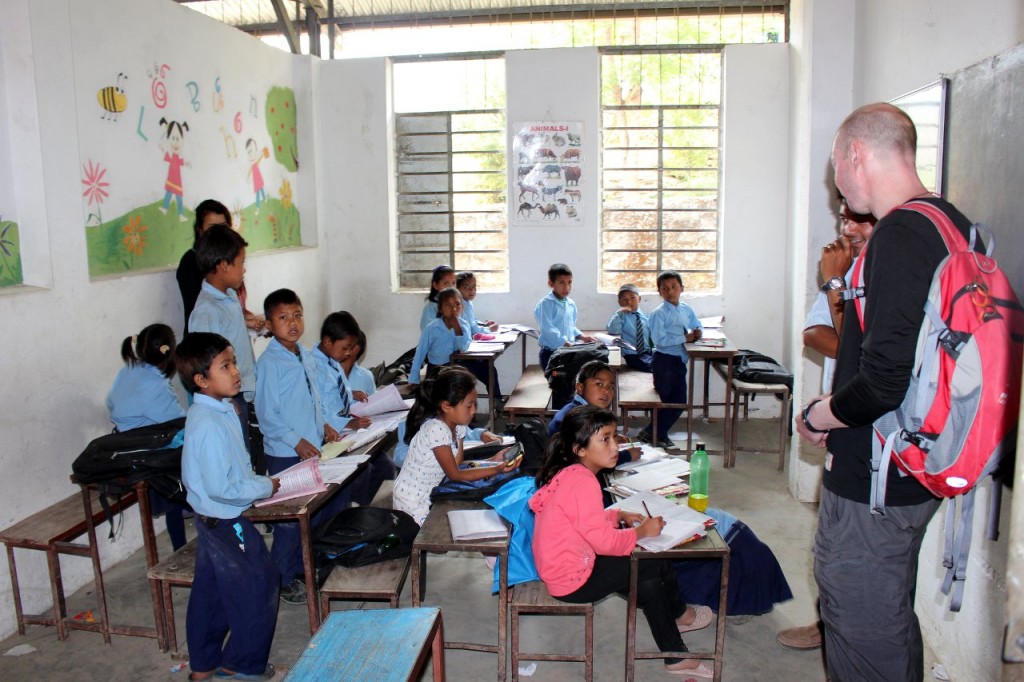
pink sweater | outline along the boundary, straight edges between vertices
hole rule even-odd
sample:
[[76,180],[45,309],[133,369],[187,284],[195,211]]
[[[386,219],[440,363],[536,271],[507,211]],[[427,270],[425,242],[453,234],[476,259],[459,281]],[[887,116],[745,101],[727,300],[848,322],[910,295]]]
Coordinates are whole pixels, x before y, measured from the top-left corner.
[[637,537],[634,529],[618,529],[616,510],[604,510],[600,485],[595,475],[580,463],[564,469],[532,496],[528,505],[535,513],[535,527],[532,546],[538,572],[552,596],[558,597],[570,594],[580,588],[590,576],[596,555],[615,556],[628,556],[636,545]]

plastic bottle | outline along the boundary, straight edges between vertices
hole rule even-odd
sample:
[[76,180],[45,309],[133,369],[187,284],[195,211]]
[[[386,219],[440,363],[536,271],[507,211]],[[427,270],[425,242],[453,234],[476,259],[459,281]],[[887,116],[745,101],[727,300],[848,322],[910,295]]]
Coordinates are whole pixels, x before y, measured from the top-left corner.
[[690,490],[688,498],[688,507],[704,514],[708,506],[709,468],[710,468],[708,456],[703,442],[698,442],[696,449],[690,458],[690,471],[689,480]]
[[376,550],[377,555],[381,555],[400,544],[401,540],[395,533],[388,533],[378,544]]

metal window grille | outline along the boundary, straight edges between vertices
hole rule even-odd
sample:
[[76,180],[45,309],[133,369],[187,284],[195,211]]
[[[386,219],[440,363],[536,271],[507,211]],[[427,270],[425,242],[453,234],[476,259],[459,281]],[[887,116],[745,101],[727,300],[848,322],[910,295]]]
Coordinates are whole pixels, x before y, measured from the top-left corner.
[[678,270],[688,291],[717,291],[721,276],[721,228],[719,220],[721,130],[721,47],[714,46],[673,50],[605,51],[602,56],[602,160],[601,291],[614,291],[629,281],[647,290],[656,289],[656,275],[664,269]]

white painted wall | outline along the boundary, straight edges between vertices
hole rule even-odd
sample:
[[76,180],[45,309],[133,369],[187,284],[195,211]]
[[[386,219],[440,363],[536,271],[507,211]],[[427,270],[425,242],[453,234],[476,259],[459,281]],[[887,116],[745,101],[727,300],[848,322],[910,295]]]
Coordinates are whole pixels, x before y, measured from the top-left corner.
[[[122,339],[155,321],[166,321],[181,334],[182,308],[173,271],[89,281],[82,210],[78,135],[74,119],[75,68],[71,57],[70,0],[3,0],[0,25],[6,96],[16,95],[18,106],[6,109],[12,150],[19,167],[24,159],[26,172],[18,175],[20,231],[40,256],[26,259],[26,280],[35,286],[0,291],[0,316],[6,321],[0,343],[0,444],[0,527],[7,526],[75,492],[69,480],[71,462],[91,439],[111,430],[103,400],[121,363],[119,352]],[[149,3],[148,18],[203,44],[230,45],[221,58],[243,61],[255,51],[293,62],[294,86],[299,107],[300,157],[312,161],[315,153],[311,106],[307,106],[314,63],[307,57],[292,57],[173,3],[157,0],[138,0]],[[255,308],[274,287],[289,286],[301,293],[311,320],[323,318],[326,288],[321,250],[306,248],[253,256],[248,262],[247,284]],[[39,552],[18,551],[19,578],[26,612],[37,613],[49,607],[50,595],[44,556]],[[124,517],[124,534],[113,543],[100,542],[105,565],[115,562],[135,551],[142,543],[135,509]],[[15,630],[7,562],[0,565],[0,638]],[[62,559],[64,585],[68,594],[93,578],[88,560],[73,557]],[[316,243],[318,221],[312,192],[303,192],[299,202],[307,240]],[[132,29],[111,14],[112,35]],[[300,168],[300,182],[312,181],[314,164]],[[105,12],[104,2],[95,2],[95,12]],[[190,42],[182,42],[180,50],[190,50]]]

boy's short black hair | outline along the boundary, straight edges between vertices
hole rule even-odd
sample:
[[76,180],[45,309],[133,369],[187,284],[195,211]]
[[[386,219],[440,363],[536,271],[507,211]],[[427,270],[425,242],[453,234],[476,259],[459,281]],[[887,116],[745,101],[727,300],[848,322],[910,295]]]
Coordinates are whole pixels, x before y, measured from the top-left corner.
[[286,288],[282,288],[272,292],[264,299],[264,314],[268,322],[272,313],[278,306],[285,305],[302,305],[301,301],[296,293],[292,290]]
[[360,329],[357,335],[357,344],[360,350],[356,358],[357,364],[363,358],[366,352],[367,342],[367,338],[364,332]]
[[569,266],[563,263],[555,263],[549,267],[548,274],[548,282],[554,282],[558,276],[572,276],[573,274]]
[[677,271],[671,270],[667,270],[660,273],[657,278],[657,285],[659,289],[663,281],[670,279],[675,279],[682,288],[683,282],[681,276]]
[[207,377],[213,361],[218,355],[231,346],[227,339],[217,333],[201,332],[191,332],[185,336],[184,340],[177,346],[174,357],[176,366],[183,383],[188,390],[193,393],[199,392],[199,388],[194,379],[196,374]]
[[200,272],[205,276],[215,271],[221,262],[232,263],[238,256],[238,254],[249,245],[241,236],[226,224],[218,224],[210,227],[198,237],[195,244],[196,260]]
[[322,324],[320,334],[321,340],[326,339],[332,342],[340,340],[352,335],[356,335],[360,333],[360,328],[357,321],[352,314],[346,311],[337,311],[329,314],[324,320]]

